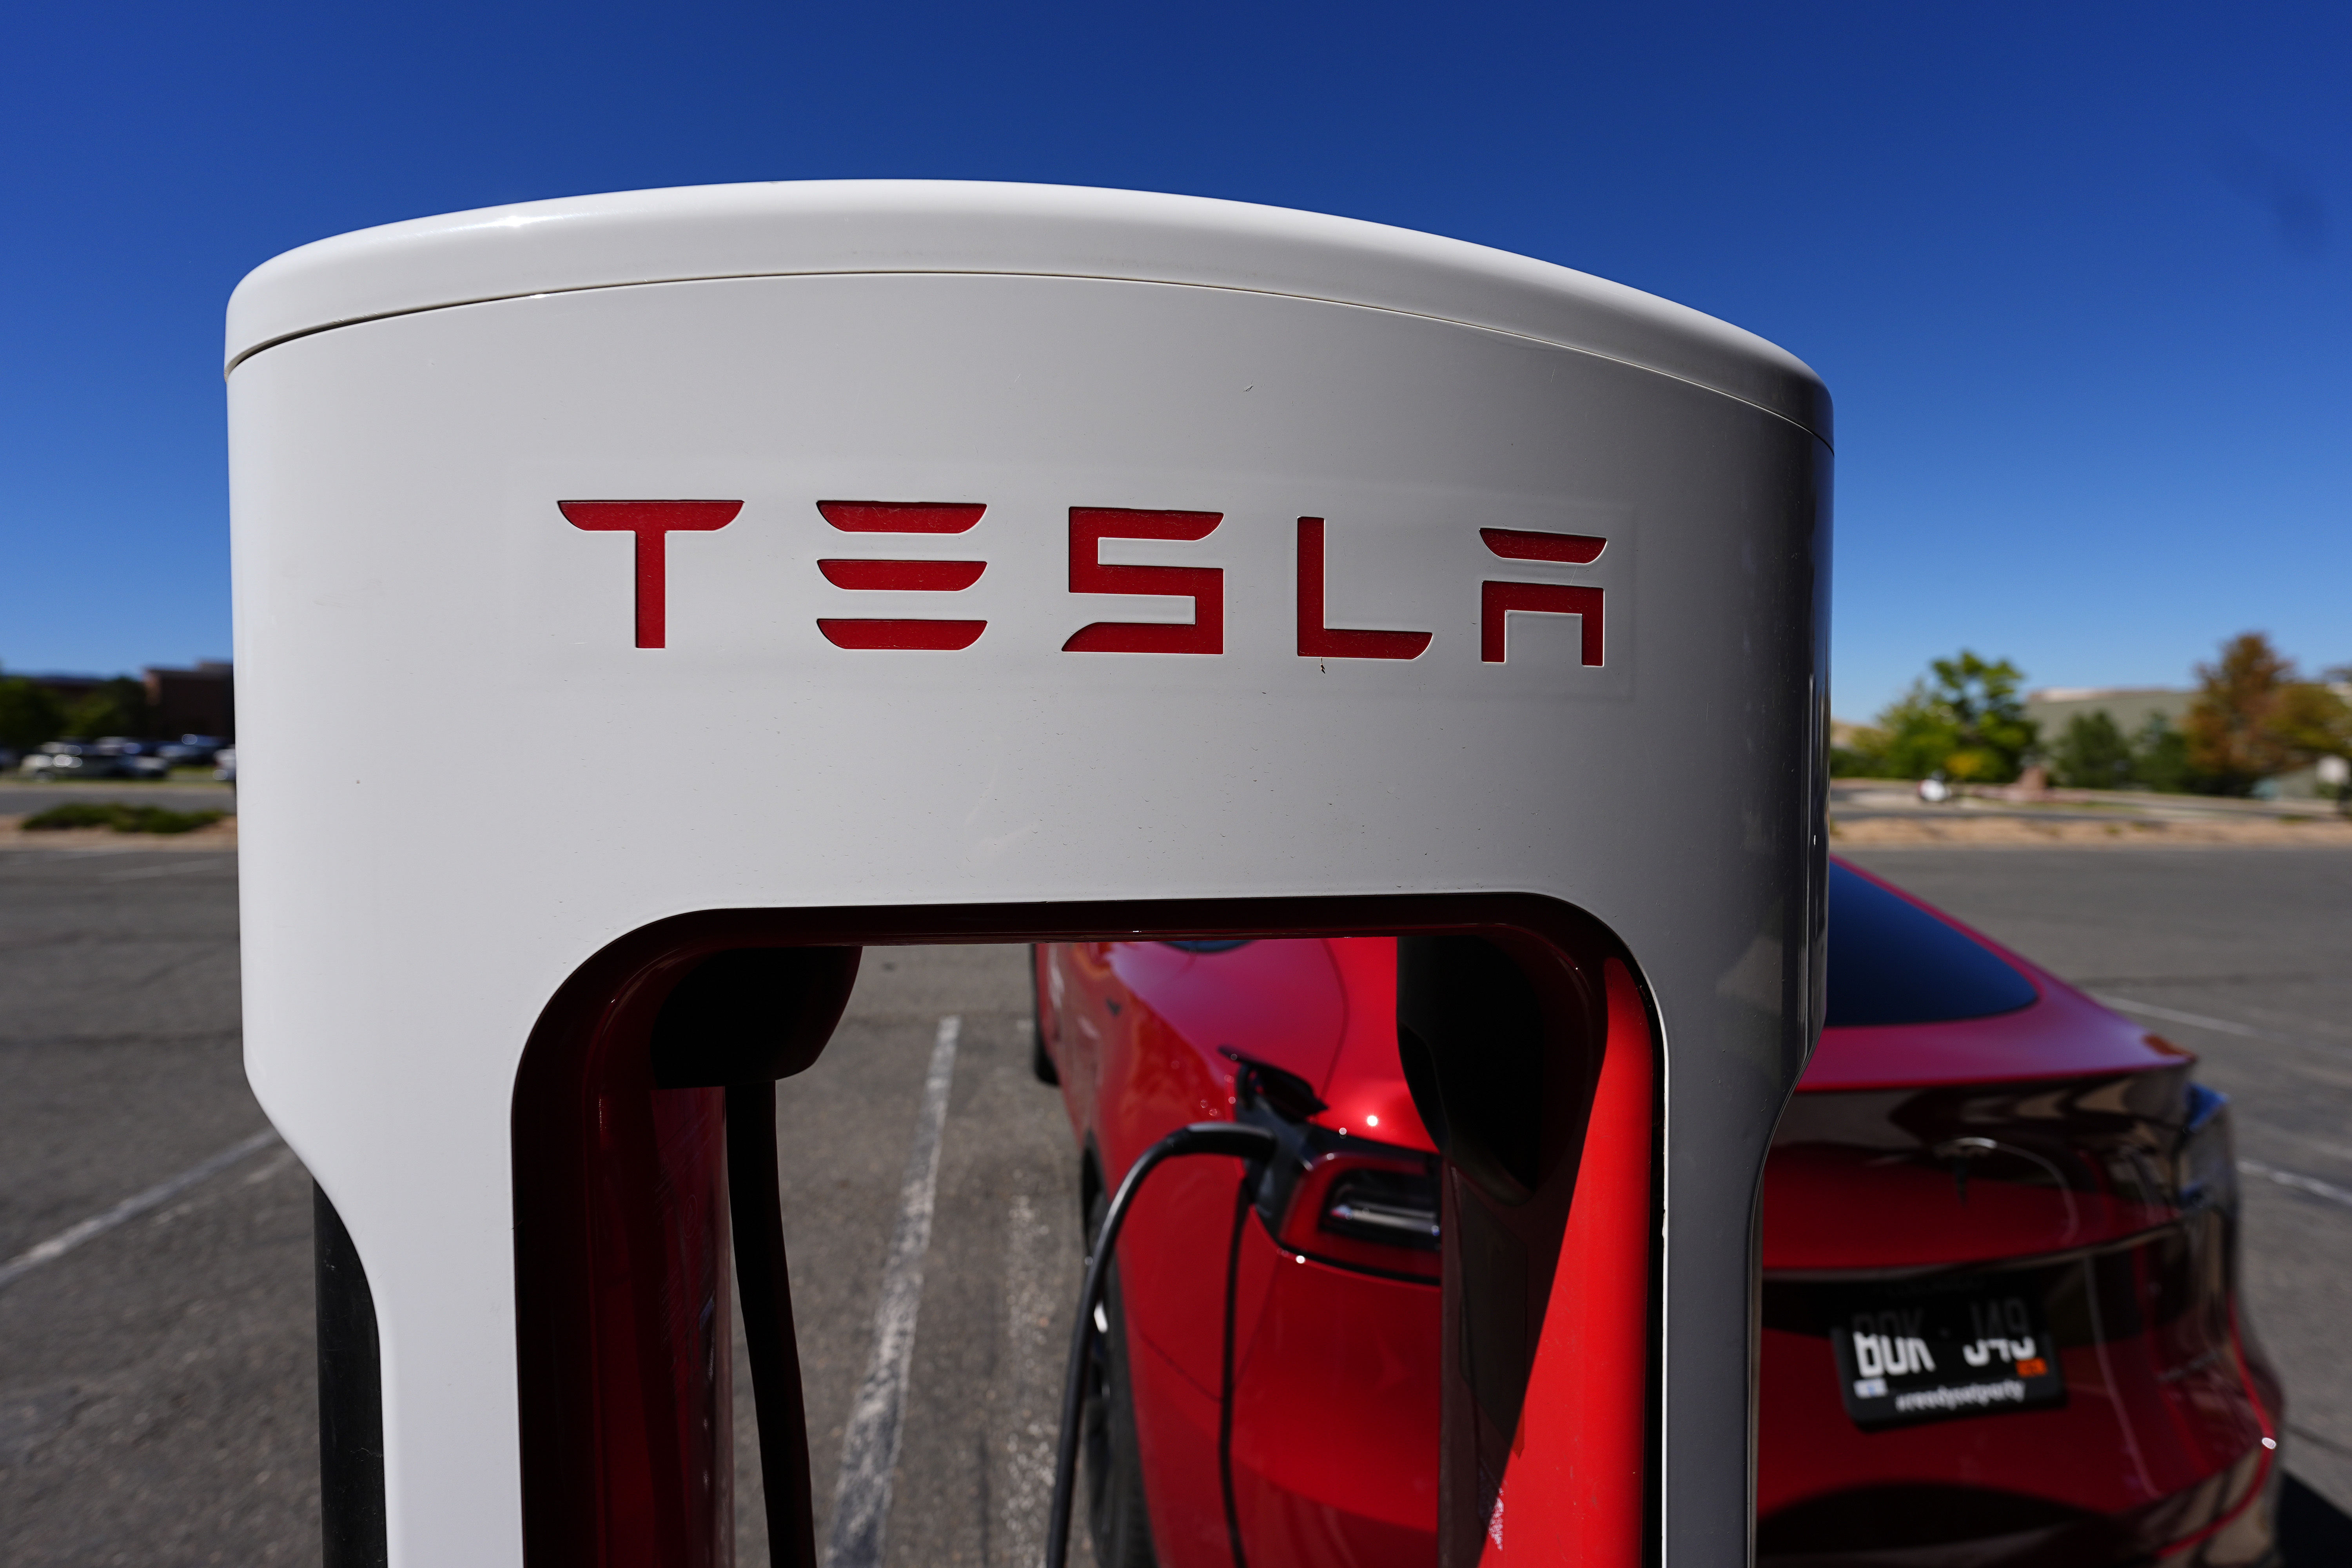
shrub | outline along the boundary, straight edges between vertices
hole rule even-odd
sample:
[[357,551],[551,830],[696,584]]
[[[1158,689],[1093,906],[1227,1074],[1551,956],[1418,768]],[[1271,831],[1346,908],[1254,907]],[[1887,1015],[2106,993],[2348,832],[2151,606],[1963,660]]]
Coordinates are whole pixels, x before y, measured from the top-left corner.
[[1876,752],[1860,745],[1832,745],[1828,754],[1830,774],[1833,777],[1876,777],[1883,765]]
[[2159,712],[2150,714],[2133,743],[2133,774],[2144,788],[2161,793],[2226,794],[2220,782],[2198,770],[2191,760],[2189,737]]
[[222,819],[227,814],[218,811],[181,812],[153,805],[133,805],[116,803],[68,803],[26,817],[21,826],[36,831],[93,827],[104,827],[125,833],[179,834],[206,826]]

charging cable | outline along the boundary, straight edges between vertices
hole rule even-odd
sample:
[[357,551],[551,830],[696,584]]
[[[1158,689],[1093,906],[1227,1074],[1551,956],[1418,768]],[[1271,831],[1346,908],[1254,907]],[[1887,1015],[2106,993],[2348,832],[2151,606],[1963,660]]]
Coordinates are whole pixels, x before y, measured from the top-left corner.
[[778,1176],[776,1092],[772,1082],[726,1088],[726,1139],[733,1244],[747,1352],[752,1376],[772,1568],[818,1568],[814,1530],[814,1501],[803,1393],[792,1304]]
[[[1118,1186],[1108,1208],[1087,1265],[1073,1333],[1066,1380],[1046,1547],[1045,1568],[1066,1568],[1087,1364],[1095,1314],[1103,1303],[1114,1247],[1135,1194],[1150,1173],[1170,1158],[1203,1154],[1235,1157],[1261,1166],[1280,1153],[1280,1140],[1267,1128],[1228,1121],[1192,1123],[1166,1135],[1137,1160]],[[1234,1290],[1241,1231],[1255,1184],[1254,1172],[1245,1174],[1237,1195],[1234,1232],[1229,1249],[1222,1363],[1223,1405],[1220,1426],[1220,1468],[1228,1531],[1236,1568],[1245,1568],[1240,1547],[1230,1457],[1234,1380]]]

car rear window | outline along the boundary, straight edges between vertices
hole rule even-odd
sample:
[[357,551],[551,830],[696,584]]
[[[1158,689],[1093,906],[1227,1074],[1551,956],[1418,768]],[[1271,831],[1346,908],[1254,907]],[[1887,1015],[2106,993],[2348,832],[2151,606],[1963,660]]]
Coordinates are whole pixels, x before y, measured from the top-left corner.
[[1829,871],[1826,1026],[1870,1026],[1962,1020],[2013,1011],[2033,1003],[2038,994],[2027,979],[2000,957],[1925,910],[1834,862]]

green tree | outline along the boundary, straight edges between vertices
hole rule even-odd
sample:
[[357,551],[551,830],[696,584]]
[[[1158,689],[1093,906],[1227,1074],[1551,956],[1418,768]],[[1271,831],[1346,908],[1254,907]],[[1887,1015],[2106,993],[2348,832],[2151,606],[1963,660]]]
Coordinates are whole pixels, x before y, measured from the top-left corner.
[[2164,713],[2151,713],[2132,741],[2132,775],[2143,788],[2164,793],[2215,793],[2212,782],[2198,773],[2191,763],[2188,737],[2171,724]]
[[1888,776],[1923,778],[1938,772],[1960,782],[2000,783],[2014,779],[2036,741],[2037,726],[2025,717],[2017,691],[2023,676],[2009,660],[1988,661],[1965,648],[1956,658],[1931,661],[1929,676],[1916,682],[1906,695],[1876,717],[1874,728],[1882,739],[1874,749]]
[[64,733],[85,738],[110,736],[142,737],[149,732],[150,714],[145,688],[141,681],[128,677],[119,677],[102,682],[69,705],[66,711]]
[[2109,712],[2103,709],[2073,717],[2051,754],[2055,782],[2074,788],[2122,788],[2133,782],[2135,772],[2133,747]]
[[2310,763],[2327,755],[2352,757],[2352,705],[2324,683],[2296,682],[2284,689],[2273,723],[2274,731],[2298,763]]
[[1944,768],[1946,759],[1959,747],[1958,729],[1937,703],[1926,679],[1916,680],[1904,696],[1876,716],[1873,726],[1875,752],[1883,776],[1901,778],[1924,778]]
[[0,744],[20,751],[32,749],[64,733],[64,710],[54,692],[22,678],[0,678]]
[[2190,766],[2220,794],[2246,795],[2259,782],[2329,754],[2352,754],[2352,708],[2326,685],[2300,679],[2294,661],[2275,650],[2264,634],[2249,631],[2223,644],[2218,662],[2196,667],[2200,690],[2184,722]]

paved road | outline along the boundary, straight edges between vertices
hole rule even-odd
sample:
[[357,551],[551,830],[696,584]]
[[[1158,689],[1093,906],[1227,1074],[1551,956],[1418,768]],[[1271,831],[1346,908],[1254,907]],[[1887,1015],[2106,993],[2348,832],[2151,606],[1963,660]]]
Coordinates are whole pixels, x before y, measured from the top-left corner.
[[2178,820],[2273,821],[2283,817],[2328,819],[2338,814],[2334,805],[2312,798],[2266,801],[2230,797],[2132,791],[2063,791],[2018,802],[2002,796],[1964,793],[1941,805],[1923,802],[1910,782],[1840,779],[1831,784],[1830,812],[1835,820],[1861,820],[1877,816],[1946,817],[1979,815],[2011,816],[2042,820],[2085,820],[2113,822],[2135,817]]
[[[1077,1260],[1073,1177],[1057,1099],[1027,1076],[1024,987],[1017,950],[912,949],[872,953],[840,1037],[814,1070],[782,1086],[783,1163],[822,1514],[828,1514],[850,1398],[867,1364],[883,1265],[941,1017],[961,1019],[885,1563],[1034,1564],[1060,1355]],[[308,1179],[272,1145],[0,1289],[0,1564],[310,1563],[318,1560]],[[262,1128],[238,1066],[234,863],[226,854],[0,852],[0,1259],[110,1208]],[[2068,852],[1979,850],[1867,852],[1861,858],[2104,993],[2210,1020],[2158,1026],[2206,1053],[2209,1078],[2237,1098],[2245,1155],[2352,1188],[2352,1026],[2342,936],[2352,904],[2352,858],[2233,850]],[[2333,1338],[2352,1317],[2352,1211],[2273,1182],[2252,1182],[2248,1199],[2253,1310],[2296,1397],[2291,1463],[2337,1503],[2352,1502],[2352,1373]],[[755,1447],[739,1405],[739,1534],[746,1564],[761,1561]]]
[[2232,1098],[2239,1156],[2289,1178],[2304,1176],[2343,1195],[2333,1198],[2256,1174],[2244,1178],[2246,1282],[2252,1325],[2281,1367],[2290,1399],[2288,1470],[2338,1509],[2352,1513],[2352,851],[2282,849],[1880,849],[1848,851],[1850,858],[1926,898],[2111,1003],[2129,1003],[2156,1032],[2200,1054],[2203,1079]]

